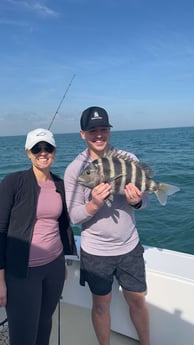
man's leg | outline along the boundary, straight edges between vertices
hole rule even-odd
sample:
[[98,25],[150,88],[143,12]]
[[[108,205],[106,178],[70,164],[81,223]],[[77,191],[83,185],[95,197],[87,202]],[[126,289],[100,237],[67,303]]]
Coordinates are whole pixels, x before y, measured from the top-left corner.
[[140,342],[141,345],[150,345],[149,332],[149,319],[147,305],[146,305],[144,293],[138,292],[132,292],[124,290],[123,289],[123,293],[129,307],[129,311],[131,319],[136,329]]
[[99,344],[100,345],[110,345],[110,308],[111,298],[112,294],[110,293],[104,296],[101,296],[93,294],[92,296],[93,300],[92,313],[92,319],[93,325]]

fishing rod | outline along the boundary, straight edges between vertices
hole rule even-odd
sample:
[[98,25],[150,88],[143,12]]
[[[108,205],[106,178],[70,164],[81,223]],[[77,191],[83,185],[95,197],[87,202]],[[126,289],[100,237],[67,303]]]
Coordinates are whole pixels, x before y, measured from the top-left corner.
[[71,79],[68,85],[62,98],[61,101],[60,101],[55,113],[52,119],[48,128],[49,131],[55,119],[56,115],[57,115],[60,108],[65,98],[67,93],[70,88],[74,78],[75,78],[76,75],[74,74]]

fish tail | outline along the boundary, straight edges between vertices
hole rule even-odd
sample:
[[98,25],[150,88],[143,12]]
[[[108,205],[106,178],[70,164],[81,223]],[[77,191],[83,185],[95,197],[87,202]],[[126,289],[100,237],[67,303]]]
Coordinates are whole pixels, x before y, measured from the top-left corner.
[[156,195],[160,204],[164,206],[166,205],[168,196],[173,194],[181,190],[180,189],[180,188],[173,185],[163,183],[159,183],[158,185],[158,189],[155,192]]

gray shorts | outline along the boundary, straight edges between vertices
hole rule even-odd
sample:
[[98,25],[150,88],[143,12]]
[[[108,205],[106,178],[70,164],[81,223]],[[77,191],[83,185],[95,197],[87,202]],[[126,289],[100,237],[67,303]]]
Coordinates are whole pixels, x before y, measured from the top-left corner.
[[87,282],[92,293],[96,295],[105,295],[111,292],[114,276],[115,276],[122,288],[128,291],[138,292],[142,292],[146,291],[145,269],[145,265],[143,256],[144,250],[143,246],[139,243],[131,252],[121,255],[117,256],[100,256],[92,255],[87,253],[81,249],[80,270],[80,285],[85,286],[85,282]]

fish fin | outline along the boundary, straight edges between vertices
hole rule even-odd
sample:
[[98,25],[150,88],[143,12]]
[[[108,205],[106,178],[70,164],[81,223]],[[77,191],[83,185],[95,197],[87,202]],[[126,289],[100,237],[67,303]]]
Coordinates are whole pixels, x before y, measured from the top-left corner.
[[130,153],[119,152],[115,149],[111,150],[105,151],[103,157],[110,158],[118,158],[118,159],[120,158],[124,160],[132,161],[136,161],[128,154]]
[[128,152],[119,152],[115,149],[111,150],[109,150],[104,153],[104,157],[109,158],[113,158],[122,159],[125,161],[129,162],[133,162],[134,165],[139,168],[144,170],[147,178],[151,178],[154,176],[154,172],[153,171],[149,166],[148,164],[144,163],[134,159],[130,156]]
[[180,189],[180,188],[173,185],[163,183],[159,183],[158,185],[158,189],[155,193],[161,205],[165,206],[167,202],[167,198],[168,196],[173,194],[181,190]]
[[147,178],[152,178],[154,175],[154,173],[152,169],[145,163],[143,163],[138,161],[134,163],[136,164],[135,165],[139,167],[144,170]]
[[108,208],[109,207],[110,208],[112,204],[113,199],[113,195],[111,193],[105,200],[105,202]]
[[110,177],[109,180],[105,181],[110,184],[114,183],[114,181],[118,179],[124,177],[122,176],[126,176],[126,174],[119,174],[113,177]]

